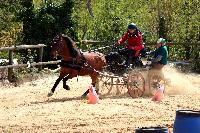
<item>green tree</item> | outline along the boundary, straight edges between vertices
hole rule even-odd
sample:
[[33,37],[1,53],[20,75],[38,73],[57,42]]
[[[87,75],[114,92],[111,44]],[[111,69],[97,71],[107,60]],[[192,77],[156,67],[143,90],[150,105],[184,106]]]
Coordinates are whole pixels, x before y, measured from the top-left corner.
[[27,44],[28,45],[33,44],[32,39],[33,32],[34,30],[33,26],[35,25],[35,16],[34,9],[33,0],[23,0],[22,3],[21,3],[24,8],[23,13],[21,15],[21,19],[23,23],[23,43]]
[[[22,14],[22,19],[24,26],[24,31],[23,29],[24,37],[24,42],[27,44],[37,44],[42,43],[47,44],[47,45],[51,43],[56,34],[61,33],[67,34],[74,39],[77,39],[76,30],[76,21],[72,18],[72,14],[74,5],[74,0],[65,0],[64,2],[59,4],[55,3],[53,3],[50,1],[45,1],[45,3],[39,3],[44,5],[40,8],[33,8],[36,7],[40,7],[36,5],[33,5],[33,1],[27,1],[23,3],[22,3],[25,8],[25,9]],[[48,56],[49,50],[45,48],[44,53],[44,60],[49,59],[49,54]]]
[[15,44],[16,40],[17,42],[20,36],[20,32],[22,31],[22,23],[16,21],[16,14],[21,10],[20,1],[21,0],[3,0],[5,1],[0,1],[0,24],[1,22],[0,29],[0,46],[7,46]]

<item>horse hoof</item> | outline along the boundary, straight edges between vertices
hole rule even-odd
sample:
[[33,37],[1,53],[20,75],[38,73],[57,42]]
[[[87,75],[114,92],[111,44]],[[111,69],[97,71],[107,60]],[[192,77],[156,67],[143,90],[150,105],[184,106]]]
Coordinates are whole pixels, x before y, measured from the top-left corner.
[[83,95],[82,94],[81,99],[87,99],[87,95]]
[[66,90],[70,90],[70,88],[67,84],[67,86],[62,87]]
[[54,94],[51,92],[49,92],[47,96],[48,97],[50,97]]

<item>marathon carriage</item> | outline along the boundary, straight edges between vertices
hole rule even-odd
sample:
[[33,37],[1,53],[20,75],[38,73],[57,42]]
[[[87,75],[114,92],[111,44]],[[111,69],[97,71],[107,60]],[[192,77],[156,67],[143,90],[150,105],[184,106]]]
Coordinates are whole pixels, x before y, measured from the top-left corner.
[[112,52],[106,55],[107,66],[105,67],[104,71],[100,76],[100,84],[101,88],[100,92],[104,94],[110,94],[113,89],[117,90],[116,91],[116,94],[125,94],[128,89],[128,93],[131,97],[135,98],[143,96],[145,92],[145,80],[144,76],[141,71],[145,70],[146,69],[147,71],[147,67],[142,63],[141,57],[146,57],[146,51],[142,51],[141,55],[143,56],[139,57],[133,57],[130,67],[127,67],[125,61],[126,61],[127,53],[127,49],[123,48],[121,49],[118,47],[109,46],[109,47],[113,47]]
[[[57,86],[62,79],[63,81],[63,88],[69,91],[70,87],[66,83],[67,80],[79,75],[82,76],[89,75],[92,80],[92,85],[100,89],[100,92],[105,92],[109,94],[114,86],[115,86],[117,90],[117,94],[126,93],[128,88],[128,92],[131,97],[135,98],[143,96],[145,89],[145,79],[141,71],[147,70],[146,65],[143,65],[141,58],[133,58],[132,65],[128,68],[125,64],[127,50],[125,49],[114,48],[111,46],[102,47],[98,49],[91,51],[85,52],[81,52],[76,46],[74,41],[69,37],[62,34],[58,34],[53,40],[51,47],[51,53],[50,53],[52,57],[56,57],[58,55],[62,57],[62,60],[60,64],[61,68],[59,76],[51,90],[48,94],[48,96],[52,96]],[[150,74],[149,87],[149,91],[152,92],[151,88],[155,88],[162,78],[162,76],[155,75],[155,73]],[[105,55],[101,53],[97,52],[98,51],[107,48],[113,48],[111,52]],[[141,57],[145,57],[146,50],[141,52]],[[88,90],[82,95],[87,95]]]

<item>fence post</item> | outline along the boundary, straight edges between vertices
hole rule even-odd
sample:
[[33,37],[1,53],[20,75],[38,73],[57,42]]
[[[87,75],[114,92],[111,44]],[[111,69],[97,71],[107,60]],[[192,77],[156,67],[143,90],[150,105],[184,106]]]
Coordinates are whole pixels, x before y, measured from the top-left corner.
[[[42,62],[43,56],[43,47],[39,48],[39,62]],[[39,66],[39,71],[43,70],[42,69],[42,65]]]
[[[13,70],[13,68],[8,68],[8,79],[11,83],[12,82]],[[13,50],[9,50],[9,65],[12,65],[13,63]]]

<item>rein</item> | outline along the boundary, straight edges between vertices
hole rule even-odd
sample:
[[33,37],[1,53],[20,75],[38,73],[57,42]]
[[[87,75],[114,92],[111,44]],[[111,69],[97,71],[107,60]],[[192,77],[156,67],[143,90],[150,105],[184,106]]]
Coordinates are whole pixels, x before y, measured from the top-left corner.
[[90,52],[98,52],[104,49],[113,47],[113,45],[109,45],[107,46],[102,47],[95,49],[88,51]]

